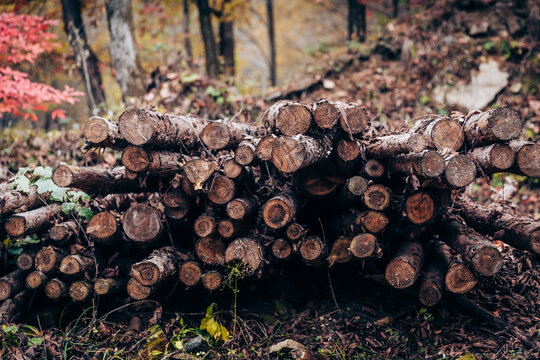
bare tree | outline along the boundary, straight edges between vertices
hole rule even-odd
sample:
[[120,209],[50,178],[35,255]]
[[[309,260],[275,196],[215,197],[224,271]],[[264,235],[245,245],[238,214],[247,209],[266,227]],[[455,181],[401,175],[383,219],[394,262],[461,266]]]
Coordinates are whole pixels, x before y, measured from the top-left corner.
[[193,56],[192,51],[190,33],[190,17],[189,0],[183,0],[183,17],[184,15],[183,22],[184,40],[187,58],[188,64],[192,65]]
[[200,24],[201,28],[201,32],[203,39],[205,48],[206,66],[207,74],[212,77],[216,77],[219,72],[219,63],[217,53],[217,48],[211,21],[211,10],[208,4],[208,0],[197,0],[197,4],[199,12]]
[[276,86],[276,65],[275,40],[274,28],[273,9],[273,0],[266,0],[267,12],[267,20],[269,41],[270,55],[269,63],[270,77],[270,82],[272,86]]
[[365,0],[348,0],[349,7],[348,28],[348,40],[355,40],[359,42],[364,42],[366,37],[366,7]]
[[235,71],[235,52],[234,29],[234,21],[231,17],[231,14],[228,14],[225,8],[230,1],[231,0],[225,0],[223,3],[223,7],[219,13],[220,18],[219,29],[219,38],[220,36],[219,49],[220,54],[224,59],[224,71],[226,76],[230,77],[234,77]]

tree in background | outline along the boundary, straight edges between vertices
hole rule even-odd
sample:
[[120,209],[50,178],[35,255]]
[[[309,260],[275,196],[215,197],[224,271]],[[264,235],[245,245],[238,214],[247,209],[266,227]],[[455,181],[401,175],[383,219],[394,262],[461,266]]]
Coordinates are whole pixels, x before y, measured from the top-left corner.
[[88,44],[86,34],[82,20],[81,11],[81,0],[61,0],[64,26],[71,48],[75,57],[77,66],[84,82],[87,100],[90,114],[97,115],[98,107],[105,105],[105,95],[103,89],[101,75],[99,70],[97,57]]
[[188,64],[191,66],[193,62],[193,56],[191,43],[190,26],[190,17],[189,0],[183,0],[183,22],[184,42]]
[[269,42],[270,54],[269,64],[270,76],[270,82],[272,86],[276,86],[276,64],[275,41],[274,29],[273,8],[273,0],[266,0],[267,12],[267,21]]
[[348,0],[348,7],[349,11],[348,18],[348,36],[349,42],[353,40],[359,42],[364,42],[366,37],[366,0]]
[[133,35],[132,0],[109,0],[105,2],[109,28],[110,42],[109,48],[115,71],[115,77],[120,86],[124,103],[127,97],[134,97],[144,94],[143,78],[138,59],[136,42]]
[[197,4],[199,12],[200,25],[205,49],[206,67],[207,74],[212,77],[216,77],[219,73],[219,63],[217,49],[211,19],[211,10],[208,4],[208,0],[197,0]]
[[[0,113],[8,113],[37,121],[36,110],[46,111],[49,104],[59,104],[66,102],[71,104],[78,101],[77,97],[85,94],[66,85],[64,90],[58,90],[48,85],[31,81],[28,74],[11,68],[8,64],[14,65],[18,64],[22,66],[26,62],[33,64],[40,54],[51,52],[58,44],[53,41],[57,36],[50,31],[51,27],[58,25],[59,20],[47,20],[42,17],[33,15],[20,15],[11,12],[0,14],[0,85]],[[56,109],[51,114],[52,119],[66,117],[61,109]]]
[[234,7],[230,7],[232,0],[224,0],[220,10],[216,13],[219,17],[219,52],[224,60],[224,72],[227,77],[233,78],[235,74],[234,28],[234,13],[233,15]]

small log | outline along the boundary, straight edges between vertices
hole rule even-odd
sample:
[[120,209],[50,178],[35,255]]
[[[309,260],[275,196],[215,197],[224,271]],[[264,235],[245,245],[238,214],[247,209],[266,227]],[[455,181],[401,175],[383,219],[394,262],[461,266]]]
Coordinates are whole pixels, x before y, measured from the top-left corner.
[[245,219],[255,214],[259,206],[259,199],[253,195],[251,196],[242,197],[231,200],[226,207],[226,214],[232,219],[240,220]]
[[65,244],[69,242],[75,238],[78,234],[78,227],[77,223],[73,220],[69,220],[64,222],[57,224],[50,229],[48,233],[50,240],[59,245]]
[[337,144],[336,149],[336,153],[339,159],[345,164],[355,163],[354,162],[360,159],[360,145],[358,141],[353,141],[346,139],[340,139]]
[[474,146],[481,146],[490,144],[494,142],[500,142],[514,139],[520,136],[523,125],[519,112],[509,107],[502,107],[483,112],[475,112],[467,117],[464,125],[464,129],[468,142]]
[[37,289],[43,286],[47,283],[48,280],[48,276],[44,273],[40,271],[32,271],[27,275],[26,280],[26,287],[30,289]]
[[35,249],[34,251],[24,251],[17,257],[16,262],[17,268],[21,270],[26,271],[32,269],[34,265],[34,259],[36,255]]
[[271,250],[272,254],[276,259],[280,261],[284,261],[289,259],[292,257],[293,253],[293,248],[291,244],[288,240],[284,239],[277,239],[272,243]]
[[5,229],[10,236],[15,237],[36,232],[50,225],[54,218],[61,215],[62,211],[62,204],[55,203],[42,207],[13,215],[5,222]]
[[148,205],[142,204],[135,204],[130,207],[123,216],[122,227],[127,237],[132,240],[134,244],[145,246],[150,246],[155,244],[160,240],[163,230],[162,216],[156,209]]
[[461,123],[456,119],[450,117],[430,116],[416,122],[411,132],[423,135],[427,143],[427,148],[441,150],[458,151],[462,146],[465,140]]
[[223,278],[220,272],[216,271],[217,270],[213,270],[207,272],[202,275],[201,280],[204,287],[205,288],[210,291],[214,291],[218,289],[222,286]]
[[217,218],[216,214],[212,211],[208,211],[195,219],[194,224],[194,231],[196,235],[202,238],[207,237],[213,234],[217,229]]
[[193,286],[197,284],[201,278],[202,272],[200,265],[196,262],[192,261],[187,261],[180,265],[179,272],[179,278],[181,282],[187,286]]
[[117,294],[121,292],[123,283],[120,279],[112,278],[105,278],[99,277],[101,278],[97,278],[93,288],[95,294],[99,296],[112,295]]
[[353,176],[345,181],[345,183],[339,195],[339,199],[341,204],[348,206],[360,200],[368,187],[368,180],[360,176]]
[[424,257],[424,253],[421,244],[414,242],[406,242],[401,245],[394,257],[389,263],[386,268],[385,277],[389,284],[395,288],[402,289],[412,286],[418,278],[422,265]]
[[189,197],[182,191],[178,189],[174,189],[164,193],[162,201],[165,207],[164,211],[166,216],[171,219],[176,220],[180,220],[184,218],[189,213],[191,203]]
[[408,197],[405,203],[405,213],[407,217],[413,224],[420,225],[433,221],[440,213],[440,211],[446,207],[449,201],[448,193],[444,191],[430,190],[426,190],[415,193]]
[[117,240],[120,229],[117,219],[115,215],[108,211],[104,211],[94,215],[88,223],[86,230],[86,234],[92,238],[97,244],[104,246],[108,246],[113,244]]
[[101,117],[95,116],[89,119],[85,124],[83,128],[83,135],[87,142],[91,143],[93,146],[103,148],[109,148],[117,150],[121,150],[128,144],[122,137],[119,132],[118,125],[110,120]]
[[235,184],[232,180],[225,176],[218,174],[211,179],[208,185],[207,196],[210,201],[215,204],[222,205],[226,204],[233,199],[236,192],[236,188]]
[[316,236],[309,236],[302,239],[298,242],[297,251],[299,255],[306,264],[311,265],[321,265],[327,257],[327,248],[325,243],[320,237]]
[[136,263],[131,266],[131,277],[135,279],[142,285],[147,286],[151,286],[161,282],[172,275],[176,274],[178,259],[176,252],[173,247],[163,247],[152,252],[148,258]]
[[207,237],[203,237],[198,239],[195,246],[195,251],[197,256],[204,264],[218,266],[223,266],[225,263],[225,246],[222,240],[218,238]]
[[79,167],[62,164],[55,168],[53,172],[52,179],[55,184],[60,187],[70,187],[79,189],[89,193],[102,193],[129,192],[133,187],[132,180],[126,177],[125,167],[118,167],[111,169],[95,166]]
[[300,134],[305,134],[310,129],[312,121],[312,115],[308,107],[299,103],[291,101],[278,101],[268,109],[265,115],[266,120],[270,126],[286,136],[294,136]]
[[[192,190],[196,191],[203,189],[203,185],[211,176],[217,168],[219,166],[213,161],[202,159],[191,159],[184,162],[183,169],[186,177],[192,185]],[[183,187],[184,190],[188,196],[191,191],[186,191],[187,189]]]
[[59,269],[62,274],[70,276],[81,276],[87,273],[95,273],[95,263],[93,258],[77,255],[68,255],[62,259]]
[[57,300],[62,298],[68,295],[68,286],[61,280],[57,278],[53,278],[46,283],[44,290],[46,297],[53,300]]
[[263,260],[264,251],[259,241],[254,238],[247,237],[245,238],[240,238],[236,239],[229,244],[225,252],[225,263],[232,265],[235,263],[241,264],[241,270],[246,274],[251,275],[261,268],[264,258]]
[[286,191],[268,200],[263,206],[262,211],[263,219],[266,225],[273,229],[279,229],[284,227],[294,219],[298,206],[298,200],[295,194],[291,191]]
[[298,240],[304,236],[307,231],[303,226],[297,223],[292,223],[287,227],[286,234],[287,238],[291,240],[291,241],[295,241]]
[[372,210],[367,210],[359,214],[360,222],[363,231],[366,231],[372,233],[376,233],[380,232],[385,229],[389,222],[388,217],[384,213]]
[[127,292],[130,298],[131,298],[135,300],[142,300],[146,299],[155,291],[154,287],[149,286],[145,286],[141,284],[136,280],[132,278],[131,277],[128,281],[127,286]]
[[278,170],[285,173],[292,173],[321,161],[328,157],[332,151],[332,146],[331,139],[325,135],[321,136],[313,137],[302,135],[298,135],[293,137],[280,137],[274,142],[272,150],[272,161]]
[[35,266],[36,270],[46,273],[48,273],[56,269],[60,266],[61,262],[65,256],[65,253],[61,250],[51,246],[43,247],[37,254],[35,258]]
[[218,222],[218,232],[223,238],[228,239],[239,236],[248,229],[247,224],[243,221],[231,219],[223,219]]
[[377,256],[380,257],[381,253],[380,245],[379,245],[377,237],[375,235],[368,233],[361,233],[353,237],[349,247],[351,254],[357,258],[362,259],[373,256]]
[[325,99],[321,99],[316,103],[314,105],[313,113],[315,122],[319,128],[326,130],[332,129],[337,124],[340,119],[340,113],[334,104]]
[[0,302],[10,298],[14,296],[25,288],[25,272],[19,269],[18,269],[0,278]]
[[[476,164],[481,168],[483,173],[490,174],[500,172],[510,168],[514,162],[514,152],[510,146],[506,144],[496,143],[483,147],[479,147],[472,150],[470,154]],[[540,151],[537,155],[540,156]]]
[[340,113],[339,123],[342,130],[348,135],[352,141],[354,135],[357,135],[364,131],[368,126],[370,121],[368,113],[366,108],[360,106],[354,103],[345,104],[343,103],[336,103],[334,104]]
[[245,170],[243,166],[238,163],[233,159],[229,159],[224,162],[223,167],[223,173],[229,178],[236,181],[242,180],[245,176]]
[[380,161],[376,159],[369,159],[364,165],[362,168],[362,175],[370,179],[377,179],[383,176],[385,172],[385,168],[384,164]]
[[475,180],[476,176],[476,167],[473,161],[468,156],[459,154],[445,156],[446,165],[444,174],[446,179],[447,183],[453,187],[458,188],[464,187],[470,184]]
[[366,189],[363,195],[363,199],[364,205],[370,209],[380,211],[385,209],[390,205],[391,194],[390,190],[386,187],[380,184],[373,184]]
[[412,152],[421,152],[427,148],[428,144],[424,136],[416,133],[406,133],[402,134],[397,134],[375,137],[369,143],[365,144],[365,153],[369,158],[384,159],[391,158],[401,154],[404,154]]
[[251,164],[255,161],[256,157],[257,149],[260,139],[256,138],[249,138],[242,141],[238,146],[235,151],[235,159],[237,163],[243,166],[246,166]]
[[277,139],[277,136],[273,134],[269,134],[262,138],[259,142],[257,146],[256,154],[259,159],[263,161],[271,161],[272,159],[272,151],[274,143]]
[[434,242],[435,252],[444,265],[446,272],[444,279],[445,285],[447,290],[453,293],[460,294],[466,293],[473,289],[477,282],[476,278],[473,273],[463,261],[460,255],[456,253],[452,248],[445,243],[439,240]]
[[526,176],[531,177],[540,178],[540,142],[515,142],[511,142],[510,145],[515,154],[515,160],[513,169],[515,173]]
[[226,148],[231,148],[239,145],[243,141],[246,136],[252,135],[256,135],[259,129],[255,126],[249,124],[230,122],[213,121],[207,124],[202,131],[200,136],[203,143],[211,150],[218,150]]
[[540,254],[540,221],[535,221],[529,217],[524,217],[516,216],[500,206],[483,206],[463,197],[455,201],[455,206],[467,223],[480,233],[487,235],[492,235],[496,238],[516,248],[527,250]]
[[334,242],[331,247],[330,254],[327,259],[328,263],[330,267],[337,263],[345,263],[351,260],[353,255],[350,248],[351,244],[351,239],[347,237],[338,237]]
[[180,161],[180,154],[172,152],[162,151],[154,151],[146,150],[142,148],[134,146],[127,146],[123,152],[121,160],[125,168],[133,172],[138,173],[147,171],[160,174],[171,173],[183,169]]
[[459,252],[468,263],[479,273],[485,276],[493,276],[499,272],[503,265],[503,257],[499,251],[490,241],[486,239],[474,230],[466,226],[454,218],[445,219],[444,224],[449,230],[444,234],[448,244]]
[[28,195],[18,191],[0,191],[0,216],[4,216],[13,213],[25,212],[46,204],[47,194],[39,195],[37,192],[37,187],[31,186]]
[[426,306],[433,306],[440,302],[443,292],[443,272],[437,263],[432,263],[427,269],[423,275],[420,285],[419,292],[418,296],[421,303]]
[[30,291],[24,290],[15,295],[12,299],[5,300],[0,306],[0,323],[5,324],[11,323],[15,323],[22,316],[24,309],[25,304],[30,296]]
[[393,157],[390,162],[390,168],[395,171],[409,175],[417,175],[424,178],[436,178],[443,174],[446,165],[444,157],[436,151],[431,150],[427,150],[419,153],[404,154]]
[[89,299],[93,289],[92,285],[85,281],[76,281],[71,284],[69,291],[69,295],[73,301],[77,302],[81,302]]

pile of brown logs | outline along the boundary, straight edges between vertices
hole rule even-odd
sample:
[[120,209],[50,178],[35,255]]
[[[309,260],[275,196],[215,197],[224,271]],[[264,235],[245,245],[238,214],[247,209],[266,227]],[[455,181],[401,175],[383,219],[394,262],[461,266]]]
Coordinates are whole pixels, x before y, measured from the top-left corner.
[[372,123],[366,110],[358,105],[321,101],[311,105],[282,100],[269,108],[258,125],[158,113],[154,109],[131,108],[123,112],[115,122],[94,116],[83,128],[87,150],[107,147],[121,152],[121,166],[113,168],[60,165],[54,170],[53,179],[58,186],[79,189],[91,195],[94,215],[88,222],[63,212],[61,204],[52,202],[33,188],[26,194],[8,190],[6,185],[0,185],[0,218],[11,242],[35,232],[42,243],[26,246],[13,262],[6,261],[6,248],[0,248],[0,313],[12,320],[29,296],[37,291],[50,299],[87,300],[94,296],[126,295],[137,300],[159,296],[180,283],[187,287],[201,286],[211,291],[219,290],[233,267],[255,277],[274,262],[300,260],[308,266],[338,266],[342,263],[373,261],[383,264],[381,270],[392,287],[417,291],[421,303],[430,306],[437,304],[445,291],[461,295],[471,290],[480,279],[498,274],[504,259],[492,239],[536,254],[540,253],[540,223],[526,217],[517,217],[496,206],[484,207],[462,196],[462,189],[478,178],[501,172],[540,178],[540,143],[518,140],[523,126],[519,113],[510,107],[463,115],[455,112],[451,116],[429,115],[417,120],[409,130],[391,134],[380,124]]

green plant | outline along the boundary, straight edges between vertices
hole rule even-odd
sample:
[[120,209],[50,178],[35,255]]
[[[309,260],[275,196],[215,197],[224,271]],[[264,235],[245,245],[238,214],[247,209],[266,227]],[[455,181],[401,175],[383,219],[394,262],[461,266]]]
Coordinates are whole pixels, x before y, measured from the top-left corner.
[[233,310],[233,338],[236,334],[237,312],[237,302],[239,290],[238,289],[238,280],[244,278],[246,275],[246,266],[242,263],[238,262],[232,264],[227,267],[228,272],[224,280],[223,284],[232,290],[234,295]]
[[[0,326],[0,337],[2,348],[6,348],[9,346],[19,347],[22,346],[27,346],[29,347],[42,344],[44,340],[42,334],[39,330],[32,326],[28,325],[23,325],[19,326],[15,325],[7,325],[5,324]],[[26,344],[22,343],[22,339],[26,339]]]
[[418,312],[417,314],[417,318],[419,322],[428,323],[432,322],[434,319],[434,318],[433,314],[429,312],[426,308],[422,307]]
[[207,309],[205,317],[202,319],[200,327],[201,330],[206,330],[211,337],[215,340],[219,340],[226,341],[229,337],[229,332],[224,325],[221,324],[217,318],[214,308],[218,306],[213,302]]

